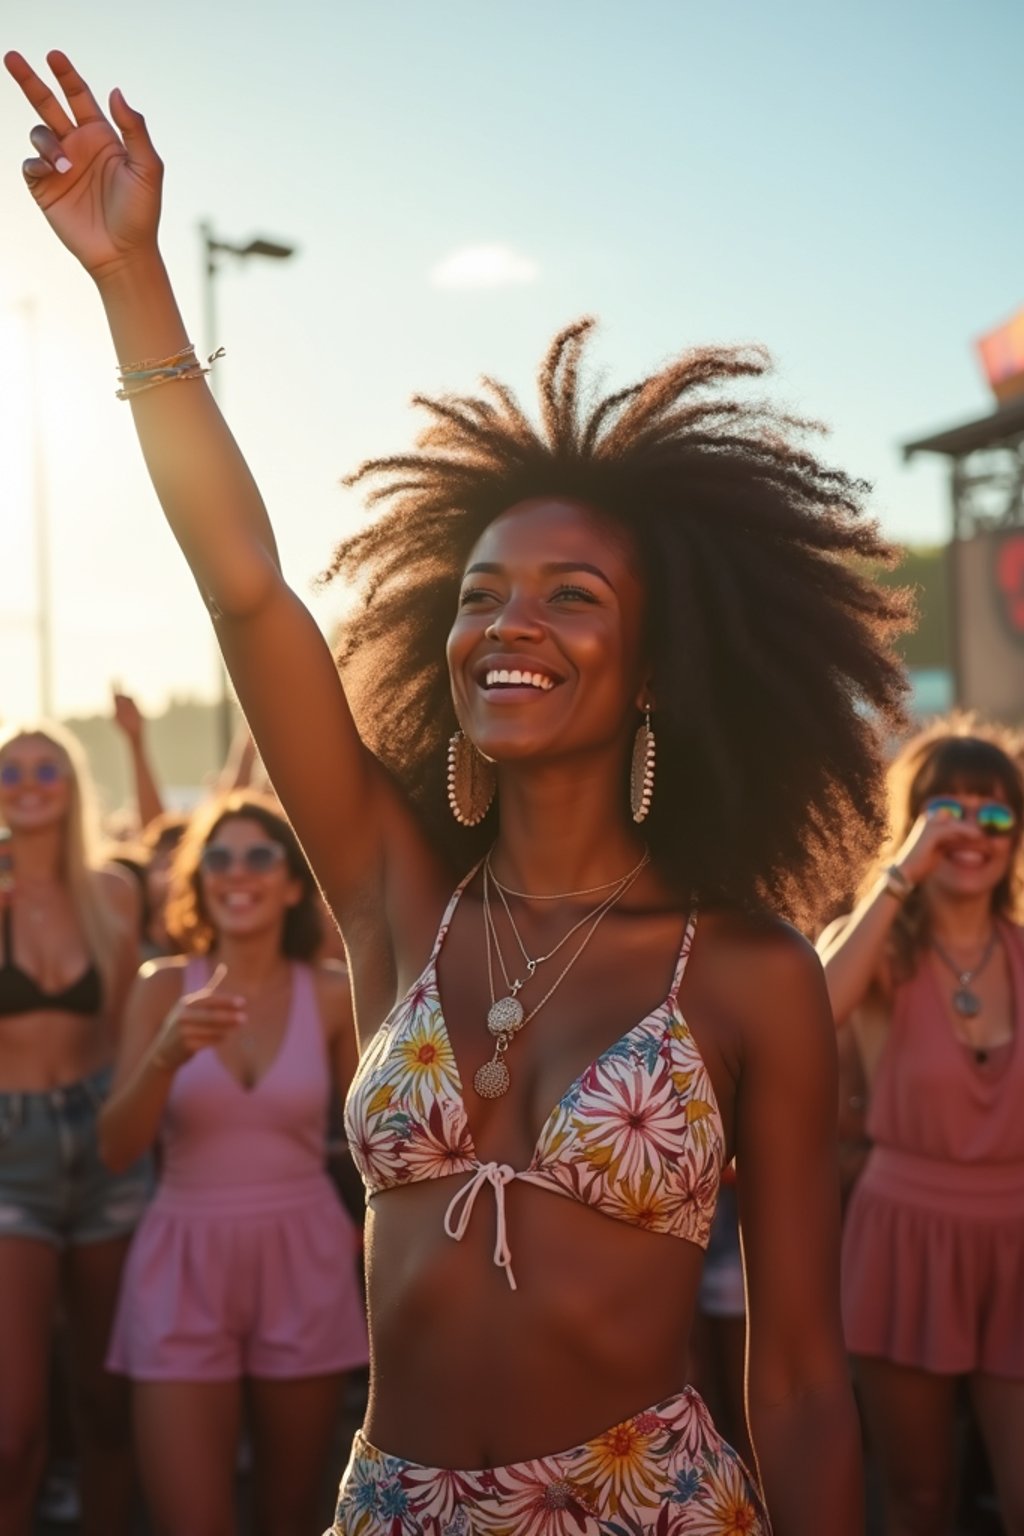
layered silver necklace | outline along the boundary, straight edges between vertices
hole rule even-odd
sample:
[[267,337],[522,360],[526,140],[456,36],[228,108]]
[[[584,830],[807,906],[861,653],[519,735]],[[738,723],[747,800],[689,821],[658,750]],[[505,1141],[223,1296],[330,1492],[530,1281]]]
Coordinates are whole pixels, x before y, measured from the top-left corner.
[[[573,924],[553,948],[543,955],[531,957],[527,951],[513,917],[507,896],[514,895],[532,899],[525,893],[507,891],[493,875],[488,854],[483,871],[483,907],[489,988],[491,1003],[487,1017],[487,1027],[494,1040],[494,1056],[479,1068],[474,1077],[474,1087],[482,1098],[502,1097],[510,1085],[510,1074],[504,1058],[514,1037],[546,1004],[581,956],[605,916],[626,893],[650,861],[649,850],[634,868],[616,881],[581,892],[562,893],[557,896],[535,898],[545,900],[565,899],[611,888],[611,894]],[[558,953],[573,935],[586,927],[586,934],[547,992],[526,1012],[518,994],[534,977],[539,967]],[[512,932],[525,963],[525,975],[512,978],[501,949],[493,913],[490,893],[492,883],[497,890]],[[505,996],[496,997],[493,959],[496,953],[507,991]]]

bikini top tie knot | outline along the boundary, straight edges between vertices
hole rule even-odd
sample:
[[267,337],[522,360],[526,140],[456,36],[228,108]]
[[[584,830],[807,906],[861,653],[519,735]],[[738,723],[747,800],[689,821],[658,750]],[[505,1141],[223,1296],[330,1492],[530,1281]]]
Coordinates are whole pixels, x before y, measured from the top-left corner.
[[477,1197],[485,1183],[490,1183],[495,1190],[496,1213],[496,1236],[493,1262],[504,1269],[511,1289],[517,1289],[511,1262],[511,1253],[507,1236],[505,1197],[505,1186],[517,1177],[516,1172],[510,1165],[492,1162],[481,1165],[466,1183],[456,1192],[447,1209],[444,1222],[445,1232],[455,1240],[461,1241],[467,1229]]

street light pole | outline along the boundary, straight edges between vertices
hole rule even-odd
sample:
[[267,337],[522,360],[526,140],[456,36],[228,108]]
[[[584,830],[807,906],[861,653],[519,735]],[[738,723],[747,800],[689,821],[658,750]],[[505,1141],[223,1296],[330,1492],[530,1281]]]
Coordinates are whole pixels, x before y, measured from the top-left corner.
[[[218,259],[219,255],[229,255],[241,260],[253,257],[281,260],[291,258],[296,249],[293,245],[257,236],[244,243],[231,242],[217,238],[209,221],[204,221],[199,226],[203,255],[203,300],[204,354],[211,355],[218,345],[216,303],[216,278],[219,270]],[[219,668],[220,688],[218,703],[219,731],[223,761],[227,760],[234,734],[231,690],[226,668],[221,660]],[[209,383],[216,399],[220,399],[219,377],[215,370],[209,374]]]
[[26,299],[22,307],[25,315],[28,345],[32,451],[32,496],[36,573],[36,611],[39,709],[42,718],[52,719],[54,706],[53,683],[52,595],[50,562],[49,520],[41,390],[40,348],[37,309],[34,299]]

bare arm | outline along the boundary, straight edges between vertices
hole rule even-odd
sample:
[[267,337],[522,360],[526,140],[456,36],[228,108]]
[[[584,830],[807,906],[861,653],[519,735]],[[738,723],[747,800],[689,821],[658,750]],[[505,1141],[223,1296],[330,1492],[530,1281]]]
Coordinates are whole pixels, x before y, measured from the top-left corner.
[[155,1144],[174,1075],[198,1050],[214,1047],[245,1018],[240,999],[220,990],[225,974],[221,966],[204,988],[182,996],[184,965],[177,958],[147,963],[140,972],[127,1004],[124,1028],[112,1088],[99,1117],[99,1142],[102,1159],[115,1172],[126,1169]]
[[748,1301],[748,1413],[750,1430],[775,1536],[863,1536],[861,1446],[839,1316],[839,1187],[836,1138],[836,1040],[821,970],[810,948],[796,934],[781,929],[760,938],[743,983],[743,1062],[736,1106],[737,1178]]
[[119,1037],[124,1009],[139,965],[139,937],[141,922],[141,900],[136,882],[117,866],[112,864],[98,871],[99,894],[116,915],[120,936],[105,1013],[111,1040],[115,1047]]
[[[836,1025],[841,1027],[859,1006],[883,971],[887,939],[900,907],[900,896],[888,889],[883,879],[879,879],[849,916],[830,925],[817,941]],[[968,845],[984,838],[972,825],[921,816],[892,862],[908,892],[927,877],[950,845]]]
[[[214,619],[221,648],[269,775],[339,920],[381,886],[392,847],[399,842],[404,859],[433,857],[404,805],[358,735],[327,644],[306,608],[282,579],[272,527],[256,484],[203,379],[195,378],[154,388],[133,398],[131,408],[153,486]],[[189,340],[157,246],[163,169],[142,119],[115,90],[110,101],[113,126],[65,55],[55,52],[47,56],[68,104],[61,102],[18,53],[6,55],[6,66],[42,119],[30,136],[38,154],[23,167],[29,189],[55,232],[94,279],[106,312],[117,358],[125,368],[176,354]],[[316,751],[309,749],[310,731],[316,729]]]
[[145,721],[134,700],[115,687],[113,698],[115,724],[121,732],[128,749],[132,771],[139,828],[143,831],[164,812],[163,801],[149,754]]
[[216,789],[218,794],[225,795],[235,790],[247,789],[251,787],[257,755],[256,748],[249,726],[243,722],[236,731],[228,754],[217,780]]

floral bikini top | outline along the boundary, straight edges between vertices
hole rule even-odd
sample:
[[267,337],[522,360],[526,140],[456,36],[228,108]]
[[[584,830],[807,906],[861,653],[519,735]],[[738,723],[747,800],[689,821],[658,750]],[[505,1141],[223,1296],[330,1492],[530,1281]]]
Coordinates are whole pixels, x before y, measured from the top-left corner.
[[475,870],[460,883],[446,909],[430,958],[419,980],[396,1005],[362,1055],[345,1104],[345,1123],[349,1146],[369,1196],[403,1184],[461,1174],[468,1175],[448,1206],[444,1230],[458,1241],[464,1236],[478,1194],[486,1183],[493,1187],[497,1209],[495,1258],[515,1290],[505,1216],[505,1186],[514,1179],[530,1183],[595,1208],[606,1216],[707,1246],[724,1158],[725,1139],[720,1113],[707,1069],[676,1001],[697,924],[692,916],[687,925],[668,997],[653,1012],[629,1029],[576,1078],[547,1118],[527,1169],[479,1160],[469,1128],[462,1084],[442,1012],[436,962],[460,896]]

